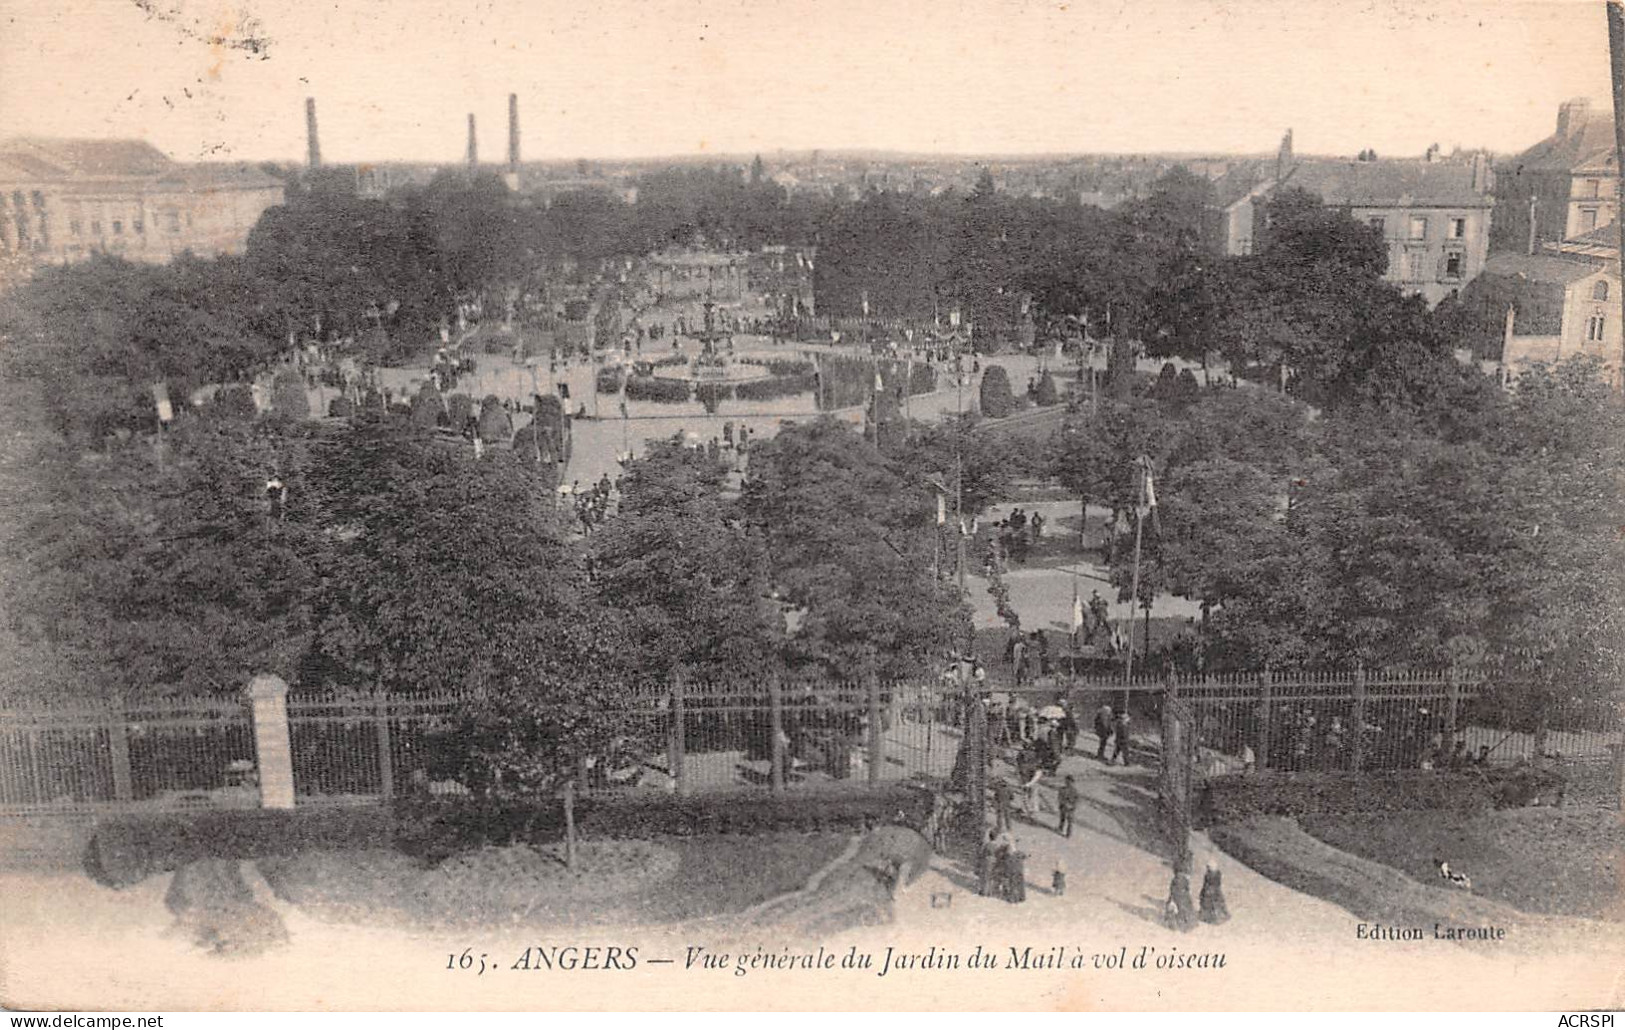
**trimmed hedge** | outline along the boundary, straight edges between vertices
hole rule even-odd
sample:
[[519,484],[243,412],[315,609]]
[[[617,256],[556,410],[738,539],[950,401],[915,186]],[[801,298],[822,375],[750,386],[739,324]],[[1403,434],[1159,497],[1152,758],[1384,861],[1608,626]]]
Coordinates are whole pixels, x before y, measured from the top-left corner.
[[633,376],[627,379],[625,386],[625,395],[628,400],[649,401],[664,403],[684,403],[690,399],[690,385],[685,382],[653,377]]
[[809,361],[792,359],[761,359],[747,358],[740,358],[740,363],[762,367],[766,368],[773,377],[787,377],[811,375],[815,370],[813,363]]
[[[398,799],[393,806],[317,807],[280,811],[245,809],[123,817],[100,824],[85,853],[86,872],[105,887],[125,888],[156,874],[178,870],[211,859],[237,860],[294,854],[307,850],[396,849],[431,862],[483,845],[560,842],[564,835],[563,805],[557,798],[536,804],[413,796]],[[666,796],[584,797],[576,800],[575,817],[580,834],[597,839],[645,839],[650,837],[764,833],[779,830],[856,832],[868,826],[896,823],[923,827],[932,809],[932,794],[916,785],[893,783],[874,789],[858,787],[793,791],[776,797],[768,793],[730,793],[679,798]]]
[[703,405],[708,413],[715,414],[723,401],[734,399],[734,386],[723,383],[703,382],[696,385],[694,391],[695,398]]
[[624,367],[616,366],[605,366],[598,369],[596,376],[596,388],[599,393],[618,394],[621,390],[626,378]]
[[468,394],[460,393],[452,393],[446,399],[446,410],[449,426],[455,431],[461,433],[474,416],[474,406],[472,398]]
[[983,415],[990,418],[1005,418],[1015,410],[1016,406],[1007,372],[1000,365],[988,365],[984,370],[979,390],[980,409]]
[[1492,807],[1496,794],[1490,781],[1482,774],[1408,770],[1362,774],[1318,773],[1286,774],[1259,773],[1219,776],[1208,779],[1197,806],[1199,824],[1208,825],[1238,822],[1257,816],[1298,816],[1310,814],[1426,810],[1477,811]]
[[1059,402],[1059,396],[1054,376],[1051,372],[1045,371],[1038,381],[1035,392],[1035,402],[1040,406],[1053,406]]
[[310,403],[304,380],[297,372],[287,369],[277,374],[273,380],[272,391],[272,409],[276,414],[298,420],[311,418]]
[[[577,800],[574,815],[579,833],[597,839],[641,839],[653,836],[697,836],[723,834],[755,834],[773,831],[857,831],[869,826],[900,822],[913,826],[923,826],[933,806],[930,792],[905,784],[889,784],[884,787],[790,792],[783,795],[730,793],[689,797],[585,797]],[[526,805],[481,799],[448,800],[414,797],[396,802],[399,833],[395,845],[402,851],[433,863],[472,847],[516,843],[555,843],[565,837],[562,801]]]
[[816,376],[810,372],[745,382],[735,385],[735,395],[741,400],[768,400],[814,392],[817,387]]
[[85,870],[97,883],[116,888],[128,887],[154,874],[173,871],[205,858],[244,859],[295,853],[305,849],[389,848],[393,837],[391,813],[383,809],[358,807],[298,808],[291,811],[243,809],[121,817],[100,824],[86,849]]
[[513,432],[512,419],[498,398],[489,394],[481,403],[477,424],[477,431],[483,443],[492,444],[506,442],[511,438]]

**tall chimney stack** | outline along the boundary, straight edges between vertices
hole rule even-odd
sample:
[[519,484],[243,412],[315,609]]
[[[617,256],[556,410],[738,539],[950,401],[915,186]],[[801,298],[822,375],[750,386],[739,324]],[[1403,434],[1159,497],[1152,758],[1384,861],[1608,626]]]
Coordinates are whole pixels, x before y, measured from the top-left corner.
[[508,100],[508,170],[510,174],[517,174],[519,170],[520,158],[520,137],[518,103],[517,94],[510,93]]
[[321,164],[321,158],[317,125],[316,104],[314,98],[307,98],[305,106],[307,132],[308,164],[311,169],[319,168]]
[[477,171],[478,165],[478,156],[475,114],[469,113],[468,120],[467,165],[471,174]]

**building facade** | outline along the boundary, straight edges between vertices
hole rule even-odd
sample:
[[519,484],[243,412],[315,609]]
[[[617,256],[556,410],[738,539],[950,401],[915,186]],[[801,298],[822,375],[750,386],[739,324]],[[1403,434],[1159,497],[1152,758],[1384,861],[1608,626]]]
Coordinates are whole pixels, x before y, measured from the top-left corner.
[[1608,383],[1618,388],[1622,356],[1622,336],[1620,297],[1621,282],[1616,265],[1602,265],[1547,256],[1497,254],[1488,261],[1485,280],[1503,280],[1513,287],[1504,294],[1515,299],[1508,303],[1500,365],[1508,376],[1515,376],[1535,363],[1553,363],[1578,357],[1596,358]]
[[1338,208],[1379,231],[1385,242],[1388,255],[1387,280],[1434,305],[1460,290],[1483,270],[1488,256],[1493,207],[1489,160],[1479,153],[1463,159],[1358,161],[1293,158],[1287,141],[1275,166],[1279,171],[1240,187],[1222,208],[1219,231],[1225,253],[1235,255],[1252,254],[1266,228],[1265,218],[1269,200],[1281,189],[1299,188],[1320,196],[1327,206]]
[[1617,222],[1619,178],[1612,110],[1594,107],[1588,99],[1576,98],[1560,105],[1554,134],[1498,167],[1496,188],[1498,211],[1494,250],[1537,253],[1544,244],[1582,236]]
[[182,165],[141,141],[11,139],[0,143],[0,254],[42,263],[65,263],[103,253],[143,262],[164,263],[187,251],[202,257],[243,252],[248,235],[265,209],[283,203],[283,182],[257,169],[231,166]]

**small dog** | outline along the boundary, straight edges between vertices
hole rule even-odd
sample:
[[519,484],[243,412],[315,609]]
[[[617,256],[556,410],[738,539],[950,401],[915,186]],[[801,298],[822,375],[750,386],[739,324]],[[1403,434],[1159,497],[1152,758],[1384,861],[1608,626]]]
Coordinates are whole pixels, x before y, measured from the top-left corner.
[[1471,890],[1472,886],[1470,877],[1464,873],[1452,871],[1448,862],[1435,858],[1435,865],[1437,866],[1440,877],[1456,887],[1466,890]]

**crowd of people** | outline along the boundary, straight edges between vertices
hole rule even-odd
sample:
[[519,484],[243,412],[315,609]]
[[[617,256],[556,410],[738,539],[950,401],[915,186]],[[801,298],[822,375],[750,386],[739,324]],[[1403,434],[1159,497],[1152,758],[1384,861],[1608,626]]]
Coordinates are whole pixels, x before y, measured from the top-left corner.
[[1007,571],[1011,561],[1020,564],[1025,562],[1031,549],[1039,544],[1043,536],[1046,521],[1041,513],[1035,512],[1029,515],[1020,508],[1016,508],[1005,518],[994,523],[988,543],[986,565],[990,571],[1001,572]]
[[583,491],[579,479],[568,486],[559,487],[560,495],[567,495],[573,504],[576,517],[580,524],[583,535],[591,535],[608,517],[614,487],[606,473],[598,482]]
[[[1082,729],[1068,701],[1036,712],[990,711],[990,725],[996,733],[1016,733],[1013,776],[993,775],[989,781],[992,826],[988,828],[976,857],[979,893],[1017,904],[1026,899],[1026,863],[1030,855],[1016,847],[1013,822],[1018,814],[1031,823],[1040,824],[1043,814],[1039,793],[1047,778],[1059,775],[1064,756],[1076,753]],[[1098,740],[1097,757],[1106,764],[1129,763],[1130,716],[1105,704],[1095,712],[1094,729]],[[1066,774],[1055,790],[1056,834],[1070,838],[1081,794],[1075,774]],[[1058,860],[1051,874],[1052,894],[1064,894],[1066,879],[1065,865]],[[1109,744],[1116,744],[1111,758],[1105,756]]]

